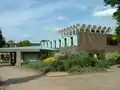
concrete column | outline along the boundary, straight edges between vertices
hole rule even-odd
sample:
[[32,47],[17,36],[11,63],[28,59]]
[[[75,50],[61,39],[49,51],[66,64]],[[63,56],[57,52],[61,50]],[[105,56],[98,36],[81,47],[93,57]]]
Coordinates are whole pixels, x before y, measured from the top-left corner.
[[21,53],[22,52],[18,51],[16,53],[16,66],[21,66]]
[[12,66],[12,52],[10,52],[10,63]]

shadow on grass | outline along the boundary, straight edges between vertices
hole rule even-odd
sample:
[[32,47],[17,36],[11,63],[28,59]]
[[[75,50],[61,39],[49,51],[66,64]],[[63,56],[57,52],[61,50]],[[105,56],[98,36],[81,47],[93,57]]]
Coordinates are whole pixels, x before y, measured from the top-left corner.
[[5,86],[8,86],[12,84],[19,84],[28,82],[32,80],[34,80],[43,76],[44,76],[45,73],[41,73],[39,74],[30,76],[19,78],[15,78],[6,80],[5,82]]

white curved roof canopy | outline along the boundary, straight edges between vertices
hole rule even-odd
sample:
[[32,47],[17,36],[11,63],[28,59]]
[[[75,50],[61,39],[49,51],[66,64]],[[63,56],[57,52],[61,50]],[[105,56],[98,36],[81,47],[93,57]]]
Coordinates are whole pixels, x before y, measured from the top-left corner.
[[79,24],[73,25],[69,27],[63,29],[58,32],[64,36],[68,36],[74,34],[74,35],[78,33],[79,32],[90,32],[99,33],[108,34],[112,31],[111,27],[102,26],[92,25]]

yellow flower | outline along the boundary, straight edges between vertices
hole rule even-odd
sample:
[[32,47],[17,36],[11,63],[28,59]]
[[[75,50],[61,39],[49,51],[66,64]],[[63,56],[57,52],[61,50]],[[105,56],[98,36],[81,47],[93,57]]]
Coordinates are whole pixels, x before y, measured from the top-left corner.
[[45,59],[42,61],[48,62],[52,62],[57,60],[58,59],[54,57],[50,57]]

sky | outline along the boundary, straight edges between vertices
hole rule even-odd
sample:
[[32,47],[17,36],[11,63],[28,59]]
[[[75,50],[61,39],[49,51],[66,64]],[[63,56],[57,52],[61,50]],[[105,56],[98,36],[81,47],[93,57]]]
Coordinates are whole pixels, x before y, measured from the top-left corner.
[[29,40],[32,42],[38,42],[41,40],[46,39],[53,40],[59,37],[60,37],[58,30],[62,29],[63,28],[69,27],[78,23],[81,24],[86,24],[106,26],[115,27],[116,25],[116,21],[113,19],[112,14],[117,10],[114,8],[109,7],[111,6],[104,6],[104,0],[1,0],[0,7],[0,26],[2,30],[3,34],[7,41],[9,40],[13,40],[17,42],[21,41],[22,40]]

